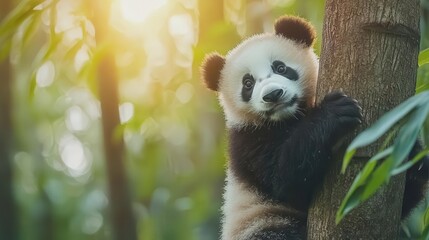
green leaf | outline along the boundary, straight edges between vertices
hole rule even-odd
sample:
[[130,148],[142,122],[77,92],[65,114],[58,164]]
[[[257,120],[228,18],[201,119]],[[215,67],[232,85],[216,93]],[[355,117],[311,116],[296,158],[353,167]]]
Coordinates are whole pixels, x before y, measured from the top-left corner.
[[342,202],[340,207],[336,215],[336,223],[338,224],[344,216],[357,206],[363,201],[360,194],[364,191],[364,187],[367,183],[373,171],[376,166],[378,161],[383,158],[392,153],[393,147],[384,150],[372,157],[366,164],[363,169],[356,177],[346,196]]
[[394,149],[392,146],[379,152],[370,159],[369,162],[373,161],[377,161],[386,157],[391,154],[394,150]]
[[429,104],[426,103],[417,107],[412,113],[409,119],[404,123],[399,132],[395,140],[394,146],[394,150],[391,157],[392,157],[395,167],[401,164],[402,161],[408,157],[409,153],[414,145],[417,139],[419,133],[429,113]]
[[374,142],[387,132],[391,128],[403,118],[409,114],[413,109],[422,104],[426,104],[429,100],[429,91],[425,91],[408,99],[384,115],[376,122],[370,127],[365,130],[356,137],[348,147],[344,158],[343,163],[342,170],[346,169],[351,159],[354,154],[352,151],[358,148],[366,146]]
[[410,160],[403,164],[395,168],[391,173],[392,176],[399,174],[409,169],[410,168],[424,157],[429,154],[429,149],[426,149],[424,150],[415,156]]
[[370,127],[357,136],[352,142],[347,149],[355,149],[361,147],[366,146],[374,142],[384,134],[396,123],[400,120],[416,107],[417,105],[429,102],[429,92],[421,92],[423,93],[414,96],[408,99],[384,115],[376,122]]
[[342,219],[346,215],[356,207],[360,204],[365,201],[375,193],[379,186],[388,181],[390,177],[389,172],[389,164],[385,164],[385,162],[377,168],[377,160],[371,159],[365,166],[363,170],[357,175],[351,187],[342,202],[336,214],[336,223],[338,224]]
[[393,167],[393,158],[389,157],[371,173],[368,181],[365,186],[365,190],[362,195],[361,198],[361,202],[365,201],[375,194],[378,189],[385,183],[387,183],[390,179],[390,172]]
[[345,171],[350,162],[356,151],[356,149],[351,149],[346,152],[344,157],[343,160],[341,171],[341,173],[345,173]]
[[[375,194],[378,189],[385,183],[389,181],[390,177],[406,170],[427,154],[429,150],[425,150],[406,163],[401,165],[402,161],[407,158],[411,150],[417,139],[419,132],[429,113],[429,92],[425,92],[409,99],[385,115],[371,127],[366,130],[357,137],[349,147],[344,158],[342,171],[344,171],[356,150],[357,147],[365,146],[379,138],[396,123],[406,116],[411,112],[411,116],[407,120],[401,127],[392,146],[378,153],[370,159],[361,172],[356,177],[349,191],[343,201],[336,215],[336,221],[337,223],[349,212]],[[395,134],[392,130],[385,143],[390,142],[390,138]],[[381,164],[377,165],[378,160],[386,158]]]
[[[393,152],[393,147],[388,147],[390,148],[387,148],[382,151],[380,151],[369,160],[370,161],[377,161],[388,156],[389,155]],[[344,159],[342,169],[342,173],[344,173],[346,169],[347,166],[356,150],[354,149],[349,152],[348,151]],[[393,135],[393,133],[391,133],[386,140],[387,142]],[[386,147],[385,144],[383,144],[382,149]],[[347,160],[347,165],[345,165],[345,161]],[[352,156],[347,156],[347,154],[351,155]]]
[[421,66],[425,64],[429,63],[429,48],[428,48],[424,50],[419,53],[418,60],[418,65]]
[[424,229],[422,235],[422,239],[429,239],[429,208],[427,208],[424,214],[423,221],[424,225]]

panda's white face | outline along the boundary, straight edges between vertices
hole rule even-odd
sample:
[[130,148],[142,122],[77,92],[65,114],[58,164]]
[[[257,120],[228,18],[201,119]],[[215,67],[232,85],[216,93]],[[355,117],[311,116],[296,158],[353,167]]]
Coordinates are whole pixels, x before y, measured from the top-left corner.
[[314,103],[315,89],[317,79],[318,61],[311,47],[306,47],[291,40],[276,35],[264,34],[251,37],[229,52],[222,70],[219,85],[219,97],[225,112],[227,123],[229,127],[248,125],[257,125],[271,121],[278,121],[293,117],[299,113],[299,103],[305,103],[304,107]]

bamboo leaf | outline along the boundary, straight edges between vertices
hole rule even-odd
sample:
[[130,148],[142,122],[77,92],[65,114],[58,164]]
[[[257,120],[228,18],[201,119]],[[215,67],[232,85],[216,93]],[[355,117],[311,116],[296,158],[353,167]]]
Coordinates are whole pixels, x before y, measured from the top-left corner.
[[418,63],[419,67],[425,64],[429,63],[429,48],[428,48],[424,50],[419,53],[418,59]]
[[[390,165],[386,164],[381,167],[376,168],[377,161],[373,160],[373,161],[370,160],[365,166],[364,168],[356,177],[346,196],[343,200],[336,214],[336,224],[338,224],[344,217],[346,215],[360,204],[365,201],[375,193],[379,186],[385,182],[390,178],[389,171],[389,166]],[[379,177],[383,175],[388,175],[388,177]]]
[[370,127],[356,137],[349,146],[348,149],[355,149],[361,147],[366,146],[375,141],[384,134],[396,123],[400,120],[416,107],[417,105],[429,102],[429,92],[421,92],[423,93],[414,96],[408,99],[384,115],[376,122]]
[[344,172],[345,167],[346,168],[354,154],[352,151],[358,148],[366,146],[374,142],[387,132],[391,128],[403,118],[409,114],[415,108],[420,105],[425,104],[429,101],[429,91],[425,91],[408,99],[384,115],[376,122],[370,127],[365,130],[356,137],[348,147],[344,158],[342,168]]
[[357,175],[345,198],[343,200],[337,212],[336,217],[336,223],[338,224],[344,216],[352,210],[362,202],[361,196],[363,191],[364,191],[364,187],[367,183],[379,160],[390,154],[394,150],[391,146],[390,148],[384,150],[371,158],[364,167],[362,171]]
[[399,174],[407,170],[413,166],[415,164],[421,160],[421,159],[429,154],[429,149],[426,149],[424,150],[415,156],[410,160],[403,164],[395,168],[391,173],[392,176]]
[[409,153],[417,140],[418,135],[429,113],[429,104],[426,103],[417,107],[412,113],[410,117],[403,125],[398,133],[397,137],[394,144],[394,150],[392,154],[392,157],[395,167],[399,165],[408,157]]
[[427,208],[425,212],[423,217],[424,229],[422,235],[422,239],[426,239],[425,240],[429,239],[429,208]]
[[[344,158],[342,171],[344,171],[353,155],[357,147],[364,146],[369,142],[377,139],[396,123],[411,112],[412,114],[402,126],[397,135],[393,145],[372,157],[361,172],[356,178],[337,212],[336,219],[337,223],[349,212],[376,193],[379,188],[390,180],[390,177],[400,173],[406,170],[427,154],[429,150],[423,151],[406,163],[401,165],[401,162],[408,157],[410,151],[417,140],[418,134],[429,113],[429,104],[427,104],[429,97],[429,92],[425,92],[409,99],[405,102],[386,114],[371,127],[366,130],[357,137],[358,141],[352,146],[353,142],[346,153]],[[380,165],[376,166],[376,162],[387,157]],[[390,141],[389,139],[394,135],[392,131],[385,142]],[[369,137],[366,141],[359,138],[363,136]],[[374,125],[379,128],[383,128],[383,132],[375,128]]]
[[362,195],[361,196],[361,202],[363,202],[367,200],[376,193],[379,188],[385,183],[387,183],[390,179],[390,172],[393,167],[393,158],[389,157],[383,161],[381,165],[380,165],[371,173],[368,181],[364,187],[365,189]]

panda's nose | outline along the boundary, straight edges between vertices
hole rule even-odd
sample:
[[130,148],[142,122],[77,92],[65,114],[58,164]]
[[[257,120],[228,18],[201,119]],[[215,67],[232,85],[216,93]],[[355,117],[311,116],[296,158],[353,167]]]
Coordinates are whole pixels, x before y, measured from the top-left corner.
[[269,93],[264,96],[263,95],[263,100],[266,102],[271,102],[269,103],[277,102],[283,94],[283,90],[281,89],[277,89]]

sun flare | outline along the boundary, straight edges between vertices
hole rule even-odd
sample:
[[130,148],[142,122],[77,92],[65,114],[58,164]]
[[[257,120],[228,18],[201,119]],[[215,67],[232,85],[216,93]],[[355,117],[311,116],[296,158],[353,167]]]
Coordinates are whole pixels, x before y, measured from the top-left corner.
[[149,16],[162,6],[167,3],[167,0],[119,0],[119,5],[121,14],[124,19],[130,22],[135,23],[141,23],[145,21]]

